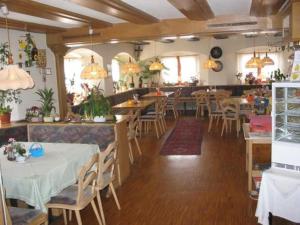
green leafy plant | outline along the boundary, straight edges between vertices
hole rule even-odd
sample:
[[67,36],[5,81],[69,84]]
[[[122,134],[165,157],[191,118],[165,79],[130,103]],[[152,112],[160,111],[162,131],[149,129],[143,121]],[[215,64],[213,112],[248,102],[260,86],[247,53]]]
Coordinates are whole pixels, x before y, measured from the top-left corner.
[[9,55],[9,47],[7,42],[5,43],[0,44],[0,64],[6,65],[7,64],[7,60]]
[[0,115],[6,114],[7,113],[11,113],[12,109],[7,103],[11,103],[13,102],[17,104],[20,104],[22,102],[20,98],[19,97],[20,91],[18,90],[8,90],[6,91],[0,91]]
[[82,104],[85,117],[91,119],[92,119],[97,116],[106,116],[111,115],[111,106],[108,100],[104,97],[103,92],[103,90],[99,88],[99,84],[98,86],[93,87],[90,94],[85,102]]
[[43,89],[38,89],[40,90],[36,91],[36,94],[40,96],[40,101],[42,105],[41,106],[41,110],[44,116],[45,117],[49,117],[53,109],[54,110],[55,110],[54,103],[54,97],[53,99],[54,92],[52,88],[45,88]]
[[271,73],[271,79],[272,81],[274,77],[275,81],[281,81],[286,79],[286,76],[279,70],[281,69],[278,69],[272,72]]

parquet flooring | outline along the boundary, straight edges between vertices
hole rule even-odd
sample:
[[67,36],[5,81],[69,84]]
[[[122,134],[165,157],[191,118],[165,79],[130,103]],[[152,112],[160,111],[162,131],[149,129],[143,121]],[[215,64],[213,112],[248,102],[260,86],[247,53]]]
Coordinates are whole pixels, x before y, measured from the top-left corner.
[[[140,139],[143,155],[139,157],[135,154],[136,161],[131,168],[131,175],[117,192],[121,206],[121,212],[116,207],[113,198],[103,198],[103,202],[107,225],[257,225],[255,215],[256,202],[249,198],[247,192],[247,175],[245,171],[245,145],[242,134],[237,139],[234,132],[230,135],[220,138],[220,127],[211,133],[207,134],[207,121],[203,119],[203,131],[202,154],[198,156],[159,156],[159,150],[175,123],[170,121],[168,133],[158,141],[154,135],[149,135]],[[83,224],[97,225],[96,219],[90,207],[82,211]],[[292,223],[274,217],[273,225],[292,225]],[[60,218],[50,224],[62,225],[64,221]],[[74,216],[71,224],[77,224]]]

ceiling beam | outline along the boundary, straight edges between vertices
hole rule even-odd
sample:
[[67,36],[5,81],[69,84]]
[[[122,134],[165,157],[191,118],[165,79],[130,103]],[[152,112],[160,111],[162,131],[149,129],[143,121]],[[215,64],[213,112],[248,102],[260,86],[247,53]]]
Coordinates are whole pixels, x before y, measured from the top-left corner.
[[71,2],[75,3],[84,7],[92,9],[109,15],[115,17],[119,18],[132,23],[141,24],[146,24],[159,22],[160,21],[156,18],[148,14],[125,3],[120,0],[68,0]]
[[264,17],[272,15],[276,15],[279,11],[280,9],[287,0],[252,0],[251,8],[250,10],[250,14],[251,16]]
[[[66,30],[63,28],[56,27],[31,23],[9,19],[8,20],[8,28],[11,29],[26,31],[41,33],[53,33],[62,32]],[[0,28],[6,28],[6,25],[5,18],[0,18]]]
[[182,13],[188,18],[192,20],[203,20],[212,19],[214,16],[214,14],[209,5],[207,1],[208,0],[184,0],[186,1],[178,0],[167,0],[174,6]]
[[[136,40],[155,39],[172,35],[181,36],[179,35],[196,34],[203,36],[208,36],[216,34],[233,34],[248,31],[271,30],[279,30],[282,26],[282,19],[278,17],[259,17],[261,18],[242,16],[235,16],[231,17],[225,17],[215,18],[211,20],[203,21],[199,21],[184,19],[163,20],[159,23],[144,25],[140,25],[129,23],[117,24],[109,28],[97,29],[94,31],[98,34],[93,37],[93,43],[101,43],[108,42],[112,40],[129,41]],[[61,33],[62,39],[64,44],[85,43],[89,43],[90,40],[87,34],[87,29],[78,29],[74,28],[65,32]],[[228,26],[221,26],[225,20]],[[251,23],[248,26],[247,23]]]
[[111,26],[111,24],[107,22],[93,18],[88,16],[75,13],[68,11],[55,7],[40,3],[29,0],[0,0],[7,5],[9,10],[15,12],[33,16],[51,20],[59,22],[81,26],[86,26],[90,24],[94,27],[101,28]]

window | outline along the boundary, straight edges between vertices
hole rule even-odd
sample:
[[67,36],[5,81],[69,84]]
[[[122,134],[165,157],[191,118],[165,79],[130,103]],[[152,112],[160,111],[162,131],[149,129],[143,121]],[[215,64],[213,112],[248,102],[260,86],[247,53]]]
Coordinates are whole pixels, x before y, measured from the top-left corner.
[[166,83],[170,83],[187,82],[191,82],[191,77],[193,77],[197,76],[198,72],[197,64],[199,64],[198,61],[198,57],[196,56],[175,56],[173,57],[163,57],[162,59],[162,63],[169,69],[164,69],[162,72],[162,81]]
[[[238,72],[240,72],[243,74],[242,81],[248,73],[252,72],[255,77],[259,76],[258,75],[258,69],[256,68],[246,68],[246,63],[250,60],[253,55],[253,53],[249,54],[238,54]],[[261,76],[262,80],[265,80],[271,76],[271,72],[278,69],[279,67],[279,54],[277,53],[268,53],[268,56],[274,61],[274,65],[265,66],[262,68],[261,69]],[[265,54],[260,54],[260,57],[261,59],[265,57]]]
[[118,80],[119,82],[120,74],[120,67],[119,63],[116,59],[112,59],[111,69],[113,81],[117,82]]
[[65,80],[66,88],[68,93],[80,93],[82,90],[81,85],[82,81],[80,77],[80,74],[82,70],[83,69],[81,60],[79,59],[65,59],[64,62],[65,76]]

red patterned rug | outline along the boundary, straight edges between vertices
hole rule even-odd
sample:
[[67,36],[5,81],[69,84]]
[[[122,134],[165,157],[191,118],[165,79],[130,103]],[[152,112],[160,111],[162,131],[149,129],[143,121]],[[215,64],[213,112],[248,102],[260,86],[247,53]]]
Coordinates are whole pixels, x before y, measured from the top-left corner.
[[200,121],[193,118],[185,118],[177,121],[175,127],[165,142],[160,152],[161,155],[200,155],[201,153],[202,134],[201,125]]

